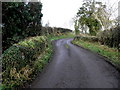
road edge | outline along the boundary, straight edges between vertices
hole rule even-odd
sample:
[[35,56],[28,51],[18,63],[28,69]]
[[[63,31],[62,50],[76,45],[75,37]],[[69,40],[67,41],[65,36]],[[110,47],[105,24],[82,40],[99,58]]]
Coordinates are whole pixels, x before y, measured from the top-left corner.
[[76,46],[86,50],[93,53],[98,55],[99,56],[105,60],[103,61],[105,61],[111,65],[118,71],[120,72],[120,68],[118,67],[109,60],[111,59],[106,58],[108,57],[103,56],[96,52],[94,52],[89,49],[83,47],[76,44],[72,43],[72,40],[70,43]]

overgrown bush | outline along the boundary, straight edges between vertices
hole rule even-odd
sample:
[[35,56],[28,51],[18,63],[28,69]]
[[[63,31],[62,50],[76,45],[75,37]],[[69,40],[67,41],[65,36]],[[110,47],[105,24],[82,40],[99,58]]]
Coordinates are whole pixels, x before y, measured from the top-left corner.
[[109,30],[107,30],[103,31],[98,33],[97,37],[98,37],[100,43],[106,45],[110,47],[115,47],[119,48],[120,42],[120,26]]
[[34,64],[39,55],[43,53],[46,47],[48,47],[48,44],[47,37],[43,36],[39,36],[35,37],[29,38],[16,44],[15,44],[9,48],[3,53],[2,60],[2,73],[3,71],[2,78],[2,83],[6,85],[7,86],[11,87],[20,86],[24,85],[25,82],[30,79],[30,77],[33,73],[35,71],[34,68]]

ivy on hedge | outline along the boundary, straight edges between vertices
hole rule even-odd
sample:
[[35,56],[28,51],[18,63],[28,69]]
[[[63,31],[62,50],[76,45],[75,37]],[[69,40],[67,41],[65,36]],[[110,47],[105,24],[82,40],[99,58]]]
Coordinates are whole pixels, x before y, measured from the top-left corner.
[[2,60],[2,66],[3,66],[2,68],[3,72],[2,77],[3,81],[2,79],[3,84],[5,84],[5,85],[10,87],[23,85],[26,81],[30,79],[30,75],[34,72],[34,66],[33,68],[35,60],[37,59],[39,55],[43,53],[46,47],[48,47],[48,44],[47,37],[43,36],[39,36],[35,37],[29,38],[16,44],[15,44],[9,48],[3,53]]

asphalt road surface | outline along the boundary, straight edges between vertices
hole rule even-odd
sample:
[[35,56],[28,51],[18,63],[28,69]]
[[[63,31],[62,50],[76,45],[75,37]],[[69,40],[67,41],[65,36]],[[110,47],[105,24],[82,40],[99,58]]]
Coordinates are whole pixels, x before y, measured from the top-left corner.
[[119,72],[111,65],[105,61],[103,57],[98,55],[99,54],[92,53],[92,52],[82,48],[74,45],[69,42],[73,39],[61,39],[53,42],[54,49],[54,53],[50,63],[48,64],[40,75],[38,75],[37,79],[32,83],[31,88],[120,88],[120,72]]

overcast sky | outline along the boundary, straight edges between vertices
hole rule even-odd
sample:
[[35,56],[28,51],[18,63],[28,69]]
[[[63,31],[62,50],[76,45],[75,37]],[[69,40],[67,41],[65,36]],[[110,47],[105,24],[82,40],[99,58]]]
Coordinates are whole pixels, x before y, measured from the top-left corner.
[[[44,26],[48,21],[50,25],[50,26],[55,27],[61,27],[65,28],[74,29],[74,26],[72,20],[76,14],[79,8],[82,4],[82,1],[84,0],[41,0],[41,1],[43,5],[42,11],[43,15],[42,22]],[[118,1],[120,0],[98,0],[103,2],[110,6],[112,6],[112,8],[116,9],[118,6]]]

